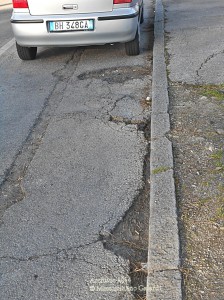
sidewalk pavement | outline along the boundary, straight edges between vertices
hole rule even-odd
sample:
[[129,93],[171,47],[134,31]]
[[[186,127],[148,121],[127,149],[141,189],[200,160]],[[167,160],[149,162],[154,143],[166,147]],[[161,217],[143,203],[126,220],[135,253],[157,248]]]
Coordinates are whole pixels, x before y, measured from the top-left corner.
[[[147,299],[195,299],[223,299],[224,266],[223,261],[224,237],[223,233],[224,223],[224,205],[223,201],[224,187],[224,152],[223,148],[224,136],[224,84],[224,70],[223,65],[224,57],[224,4],[222,0],[215,1],[201,0],[178,0],[157,0],[156,4],[153,82],[153,91],[151,165],[150,231],[149,238],[156,237],[156,245],[149,245],[149,273],[147,294]],[[179,250],[177,243],[176,214],[176,204],[177,206],[180,240],[180,260],[178,260]],[[164,196],[165,191],[174,191],[172,176],[175,180],[177,204],[174,203],[174,196],[172,192]],[[173,170],[169,141],[172,141],[174,160],[174,174]],[[182,274],[182,288],[180,282],[179,269]],[[166,115],[168,111],[170,116],[170,123]],[[158,140],[166,141],[162,145]]]

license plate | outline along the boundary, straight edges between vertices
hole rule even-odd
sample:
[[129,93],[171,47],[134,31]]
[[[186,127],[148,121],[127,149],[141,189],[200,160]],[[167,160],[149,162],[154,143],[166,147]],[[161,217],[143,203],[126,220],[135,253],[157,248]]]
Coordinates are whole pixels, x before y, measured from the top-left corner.
[[94,30],[94,20],[77,20],[73,21],[53,21],[49,22],[49,31],[52,32],[56,32],[75,31],[89,31]]

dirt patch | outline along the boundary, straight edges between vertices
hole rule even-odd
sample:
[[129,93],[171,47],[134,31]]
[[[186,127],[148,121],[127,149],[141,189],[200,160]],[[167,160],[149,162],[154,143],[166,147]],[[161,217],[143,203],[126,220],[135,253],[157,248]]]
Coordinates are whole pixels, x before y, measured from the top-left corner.
[[224,101],[223,86],[193,86],[171,83],[169,91],[170,95],[171,134],[174,150],[175,173],[178,207],[181,242],[181,251],[184,294],[184,299],[214,299],[219,300],[223,299],[224,286],[224,208]]
[[95,71],[83,73],[78,76],[78,79],[80,80],[93,79],[91,78],[97,79],[101,79],[99,80],[105,81],[110,84],[119,83],[123,83],[129,80],[137,79],[141,79],[141,78],[150,74],[151,72],[148,67],[136,66],[127,66],[129,67],[111,68],[107,69],[103,69]]

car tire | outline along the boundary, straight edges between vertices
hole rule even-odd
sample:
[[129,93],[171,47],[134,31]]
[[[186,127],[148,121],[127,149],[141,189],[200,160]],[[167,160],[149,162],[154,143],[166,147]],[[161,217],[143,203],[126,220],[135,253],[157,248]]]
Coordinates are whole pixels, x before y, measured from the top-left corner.
[[25,60],[34,60],[36,57],[37,51],[37,47],[26,47],[20,46],[20,45],[16,43],[17,52],[20,59]]
[[125,45],[126,54],[129,56],[135,56],[140,54],[140,40],[139,31],[138,28],[135,36],[135,39],[129,42],[126,42]]
[[144,21],[144,7],[142,6],[141,14],[140,19],[140,23],[141,25]]

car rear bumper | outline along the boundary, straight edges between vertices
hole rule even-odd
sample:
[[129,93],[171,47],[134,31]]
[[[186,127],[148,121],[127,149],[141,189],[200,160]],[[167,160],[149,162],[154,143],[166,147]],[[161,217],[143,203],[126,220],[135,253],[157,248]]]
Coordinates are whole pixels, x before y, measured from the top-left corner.
[[[107,14],[103,13],[95,14],[84,14],[64,15],[44,16],[43,18],[39,16],[32,16],[28,13],[13,13],[11,21],[14,34],[16,40],[19,45],[28,47],[35,46],[78,46],[113,43],[120,42],[127,42],[133,40],[135,36],[138,24],[139,12],[139,6],[120,9],[114,9],[113,12]],[[53,32],[55,33],[49,32],[48,25],[48,21],[54,21],[79,20],[81,19],[94,19],[95,27],[93,31]]]

